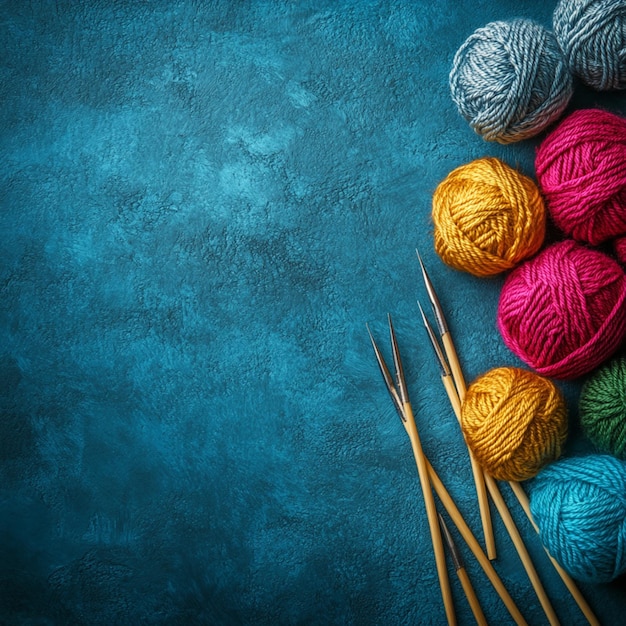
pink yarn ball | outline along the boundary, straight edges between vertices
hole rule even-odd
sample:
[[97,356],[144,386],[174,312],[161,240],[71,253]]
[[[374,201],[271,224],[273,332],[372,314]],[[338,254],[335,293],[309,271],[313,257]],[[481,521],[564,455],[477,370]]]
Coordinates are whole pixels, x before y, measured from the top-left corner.
[[576,378],[592,370],[610,356],[621,344],[626,334],[626,274],[617,262],[599,251],[587,248],[571,239],[549,246],[538,255],[514,269],[505,282],[500,297],[497,316],[498,326],[507,347],[537,372],[545,376],[564,379]]
[[539,147],[536,157],[536,174],[539,186],[544,195],[548,209],[556,225],[565,233],[580,241],[596,245],[609,239],[626,233],[626,119],[600,109],[586,109],[573,112],[549,134]]

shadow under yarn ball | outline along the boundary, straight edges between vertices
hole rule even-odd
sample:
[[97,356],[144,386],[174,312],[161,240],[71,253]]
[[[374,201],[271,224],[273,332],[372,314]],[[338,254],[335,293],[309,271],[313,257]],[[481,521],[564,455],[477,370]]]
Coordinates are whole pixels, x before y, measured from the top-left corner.
[[498,159],[489,157],[476,160],[455,169],[439,184],[433,196],[432,210],[435,250],[444,262],[453,268],[479,276],[495,275],[515,267],[524,259],[536,253],[544,242],[546,227],[546,212],[543,200],[535,183],[530,179]]
[[553,30],[566,59],[571,72],[577,76],[587,85],[598,90],[613,90],[626,89],[626,3],[622,0],[560,0],[553,13]]
[[530,492],[530,510],[538,529],[543,544],[560,565],[575,579],[591,583],[608,583],[626,571],[626,463],[608,455],[591,455],[585,457],[562,459],[546,467],[532,482]]
[[612,355],[620,346],[626,334],[626,276],[620,265],[613,259],[601,252],[587,248],[571,239],[550,246],[512,271],[505,281],[499,299],[497,315],[497,324],[506,346],[541,375],[563,379],[573,379],[593,370]]
[[537,151],[535,164],[538,184],[545,197],[547,208],[557,226],[566,234],[580,241],[596,245],[626,233],[626,119],[607,111],[596,109],[583,109],[574,112],[558,124],[543,141]]
[[496,21],[476,30],[456,52],[450,76],[451,95],[460,113],[477,133],[487,140],[506,144],[533,137],[561,116],[573,93],[572,77],[554,35],[541,25],[526,19],[517,19],[510,21]]
[[481,376],[469,386],[461,411],[461,425],[467,444],[478,462],[490,475],[499,480],[520,481],[534,477],[545,464],[559,458],[567,435],[567,410],[564,397],[553,382],[532,372],[513,367],[500,367],[492,370]]
[[599,368],[583,386],[579,401],[579,412],[581,424],[584,433],[599,450],[609,453],[626,460],[626,357],[615,359]]
[[613,241],[613,246],[614,252],[618,261],[623,264],[626,264],[626,236],[621,236],[623,237],[619,237]]

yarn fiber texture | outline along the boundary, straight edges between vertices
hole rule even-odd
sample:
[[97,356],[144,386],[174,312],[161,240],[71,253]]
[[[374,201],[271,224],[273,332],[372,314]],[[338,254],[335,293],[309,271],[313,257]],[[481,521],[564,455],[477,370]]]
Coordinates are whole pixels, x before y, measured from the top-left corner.
[[512,271],[503,285],[498,305],[497,324],[504,341],[508,348],[540,374],[556,378],[573,379],[591,371],[612,355],[620,345],[626,333],[626,277],[620,265],[613,259],[599,251],[587,248],[571,239],[550,246]]
[[433,196],[432,216],[434,224],[434,239],[436,252],[448,266],[479,276],[494,275],[510,269],[538,251],[545,239],[546,212],[543,199],[536,185],[532,180],[496,158],[482,158],[455,169],[439,184]]
[[575,579],[591,583],[607,583],[626,571],[626,463],[608,455],[592,455],[586,457],[562,459],[544,469],[533,482],[530,494],[530,509],[544,545],[561,566]]
[[468,389],[461,411],[461,425],[467,444],[482,467],[496,479],[519,481],[534,477],[545,464],[559,457],[567,435],[567,410],[563,396],[553,382],[532,372],[513,367],[504,367],[491,370],[472,383]]
[[585,109],[576,111],[563,120],[544,140],[537,151],[535,165],[539,186],[545,197],[547,207],[556,225],[566,234],[578,240],[595,245],[626,233],[626,119],[609,112],[597,109]]
[[541,25],[526,19],[516,19],[511,21],[496,21],[476,30],[456,52],[450,76],[451,95],[460,113],[477,133],[487,140],[506,144],[533,137],[561,116],[573,93],[572,76],[554,35]]
[[553,27],[555,35],[565,55],[570,71],[576,75],[587,85],[598,90],[617,90],[626,88],[626,3],[622,0],[561,0],[556,6],[553,16]]
[[602,366],[583,386],[579,401],[579,412],[582,429],[585,434],[600,451],[610,453],[626,461],[626,357],[616,359]]

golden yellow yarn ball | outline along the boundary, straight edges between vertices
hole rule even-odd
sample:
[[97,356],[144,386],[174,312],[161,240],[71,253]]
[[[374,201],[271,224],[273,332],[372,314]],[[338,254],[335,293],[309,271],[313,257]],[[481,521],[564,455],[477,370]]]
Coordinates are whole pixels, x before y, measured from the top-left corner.
[[496,158],[489,157],[476,160],[455,169],[439,184],[433,196],[432,217],[434,224],[434,239],[436,251],[446,265],[481,277],[494,275],[513,268],[524,259],[536,253],[544,242],[546,226],[546,211],[543,199],[535,182]]
[[468,446],[483,469],[496,479],[511,481],[521,481],[535,476],[543,466],[559,457],[567,435],[567,408],[563,395],[552,381],[533,372],[511,367],[495,368],[477,379],[468,388],[461,410],[461,425]]

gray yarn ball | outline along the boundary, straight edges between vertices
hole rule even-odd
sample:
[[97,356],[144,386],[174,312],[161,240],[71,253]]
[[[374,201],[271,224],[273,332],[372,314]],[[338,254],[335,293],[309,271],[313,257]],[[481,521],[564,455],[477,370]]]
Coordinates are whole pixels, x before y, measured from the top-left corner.
[[572,96],[573,82],[561,50],[553,34],[541,25],[526,19],[508,21],[496,21],[476,30],[463,44],[455,55],[450,76],[450,86],[453,99],[462,115],[476,132],[487,140],[507,144],[534,136],[560,117]]
[[560,0],[553,14],[553,26],[555,35],[563,51],[570,69],[577,76],[587,85],[598,90],[613,90],[626,89],[626,0]]

